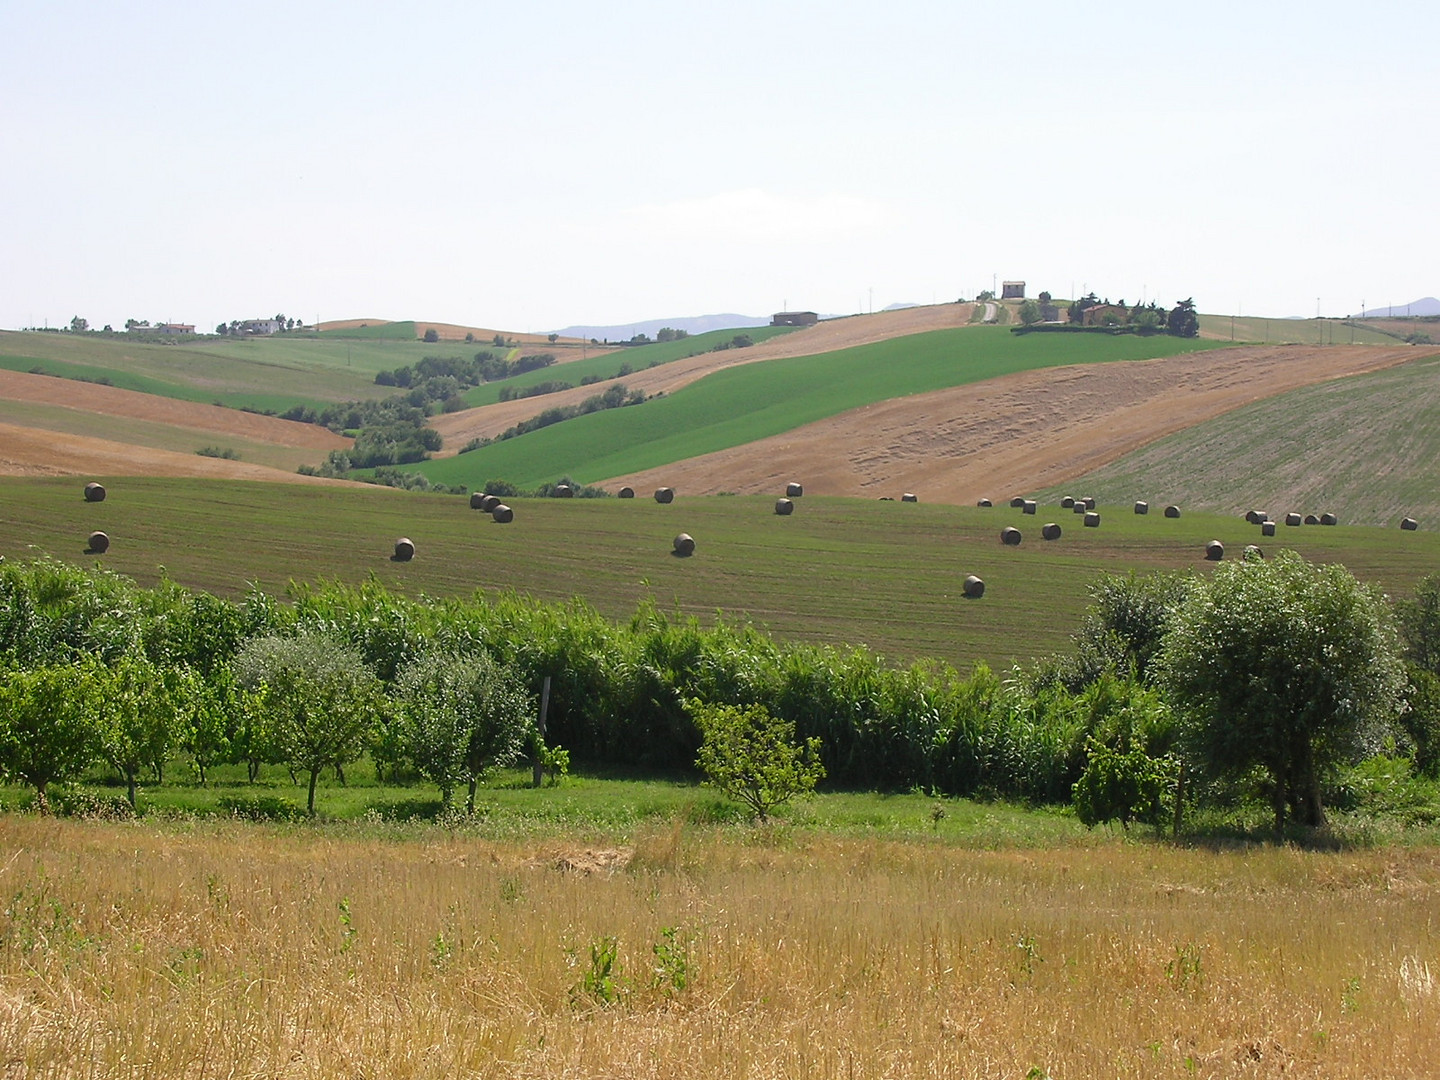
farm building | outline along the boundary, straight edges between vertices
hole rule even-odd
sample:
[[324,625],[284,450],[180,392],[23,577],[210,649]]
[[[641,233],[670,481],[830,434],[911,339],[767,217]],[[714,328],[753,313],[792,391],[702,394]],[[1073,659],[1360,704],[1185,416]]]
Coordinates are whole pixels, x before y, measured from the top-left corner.
[[788,311],[776,313],[772,316],[771,326],[808,326],[816,324],[819,320],[818,314],[811,311]]
[[274,334],[281,330],[281,324],[276,320],[272,319],[245,320],[238,326],[239,333],[246,335],[266,336]]
[[1026,282],[1022,281],[1003,281],[1002,286],[1001,299],[1024,299],[1025,295]]
[[152,332],[169,335],[195,334],[195,326],[190,324],[161,323],[153,327]]
[[1082,324],[1088,326],[1123,325],[1129,320],[1130,311],[1125,306],[1113,304],[1098,304],[1085,309],[1082,315]]

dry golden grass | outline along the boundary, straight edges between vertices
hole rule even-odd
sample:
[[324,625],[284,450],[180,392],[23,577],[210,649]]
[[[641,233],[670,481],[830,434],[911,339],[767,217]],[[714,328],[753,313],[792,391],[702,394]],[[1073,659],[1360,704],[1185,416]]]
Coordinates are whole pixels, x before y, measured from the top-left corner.
[[[1440,1042],[1440,959],[1435,920],[1440,861],[1433,849],[1323,855],[1273,848],[1220,853],[1124,843],[1019,853],[801,835],[758,841],[677,827],[617,849],[495,844],[435,830],[418,840],[238,825],[173,827],[0,818],[0,1076],[309,1077],[1011,1077],[1270,1076],[1381,1077],[1433,1075]],[[583,989],[594,943],[618,942],[617,1000],[607,1006]],[[655,974],[667,926],[686,955],[684,989]]]

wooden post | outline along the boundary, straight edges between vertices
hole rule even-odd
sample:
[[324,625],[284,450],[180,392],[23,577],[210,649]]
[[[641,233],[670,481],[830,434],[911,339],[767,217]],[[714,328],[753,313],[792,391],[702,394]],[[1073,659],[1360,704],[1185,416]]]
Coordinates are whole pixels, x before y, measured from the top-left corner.
[[544,746],[546,733],[548,706],[551,683],[551,677],[547,674],[543,680],[541,702],[537,728],[537,741],[533,761],[532,786],[538,788],[542,785],[543,773],[543,768],[540,751]]

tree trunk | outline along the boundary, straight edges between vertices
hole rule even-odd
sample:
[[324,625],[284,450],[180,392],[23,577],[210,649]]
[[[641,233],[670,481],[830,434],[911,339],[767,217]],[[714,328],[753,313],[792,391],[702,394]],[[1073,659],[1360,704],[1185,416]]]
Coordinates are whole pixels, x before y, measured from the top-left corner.
[[474,811],[476,788],[477,790],[478,777],[473,773],[469,779],[467,801],[467,815],[473,815]]
[[310,774],[307,807],[308,814],[313,817],[314,813],[315,794],[318,777],[321,770],[319,766],[311,768]]

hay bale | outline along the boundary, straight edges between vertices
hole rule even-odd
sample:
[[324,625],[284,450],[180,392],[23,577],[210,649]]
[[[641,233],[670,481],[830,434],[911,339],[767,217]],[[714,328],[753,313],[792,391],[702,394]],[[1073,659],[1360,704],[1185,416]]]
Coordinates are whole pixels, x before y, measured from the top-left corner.
[[1052,541],[1060,538],[1062,534],[1061,526],[1053,522],[1042,525],[1042,538],[1047,541]]
[[1205,559],[1209,561],[1219,561],[1223,559],[1224,553],[1224,545],[1217,539],[1213,539],[1205,545]]
[[493,521],[504,524],[513,522],[514,514],[512,508],[500,502],[491,510]]
[[1022,506],[1022,514],[1033,515],[1037,513],[1037,503],[1032,500],[1025,500]]
[[1023,496],[1015,496],[1010,501],[1010,508],[1022,508],[1026,501]]
[[483,509],[483,502],[487,496],[481,492],[473,492],[470,496],[469,503],[471,510],[479,510]]
[[1083,500],[1077,500],[1072,507],[1072,512],[1077,515],[1086,513],[1086,509]]
[[97,482],[88,482],[84,488],[84,499],[88,502],[102,502],[106,497],[106,488]]
[[1284,522],[1286,526],[1296,527],[1302,525],[1302,515],[1294,512],[1290,512],[1285,515]]
[[789,498],[782,498],[776,501],[774,510],[775,514],[782,516],[788,516],[793,513],[794,505],[793,501]]
[[415,554],[415,546],[412,540],[405,537],[395,540],[393,560],[401,562],[407,562],[412,560]]
[[977,576],[973,575],[969,575],[964,579],[963,586],[963,593],[966,598],[977,599],[984,596],[985,584],[983,580]]
[[1169,519],[1178,519],[1181,515],[1180,508],[1176,505],[1167,505],[1164,511],[1164,516]]
[[1261,524],[1262,535],[1268,537],[1273,537],[1276,533],[1276,522],[1267,520]]
[[803,486],[797,482],[789,482],[786,487],[785,495],[790,498],[803,497]]
[[676,555],[683,557],[687,557],[693,554],[695,547],[695,541],[688,533],[680,533],[674,538],[673,545],[673,549]]
[[991,500],[987,498],[980,498],[977,502],[977,507],[985,508],[989,508],[993,505]]
[[1264,558],[1264,553],[1262,549],[1255,545],[1247,545],[1242,553],[1242,561],[1247,561]]
[[559,498],[574,498],[574,491],[573,487],[567,484],[558,484],[552,490],[552,497]]
[[1072,509],[1075,505],[1076,500],[1071,496],[1067,495],[1061,499],[1060,504],[1061,508]]
[[664,504],[669,504],[673,502],[675,493],[673,488],[665,487],[660,487],[654,493],[654,498],[657,503]]
[[1100,513],[1093,511],[1088,511],[1084,514],[1083,523],[1084,527],[1093,528],[1098,528],[1100,524]]
[[1418,530],[1418,520],[1408,517],[1402,519],[1400,529],[1407,531],[1414,531]]
[[1019,529],[1008,526],[1001,530],[1000,537],[1001,543],[1007,546],[1017,546],[1021,544],[1022,540],[1022,535]]
[[501,500],[497,495],[485,494],[481,501],[480,508],[483,512],[492,513],[497,506],[501,504]]
[[102,531],[92,532],[88,537],[86,553],[93,554],[104,554],[108,549],[110,542],[108,535]]
[[1245,520],[1252,525],[1256,525],[1261,524],[1269,516],[1264,512],[1252,509],[1245,513]]
[[633,487],[628,486],[624,486],[619,489],[618,498],[625,499],[632,499],[636,496]]
[[1303,520],[1304,525],[1309,526],[1320,524],[1320,518],[1313,514],[1306,514]]
[[913,493],[907,492],[902,494],[901,499],[902,502],[911,503],[918,503],[918,496]]
[[1082,500],[1085,510],[1094,510],[1097,504],[1095,497],[1086,497]]
[[1319,523],[1323,526],[1333,526],[1338,524],[1338,518],[1335,514],[1326,512],[1320,515]]
[[1148,515],[1149,505],[1147,501],[1136,501],[1134,505],[1134,513],[1137,515]]

